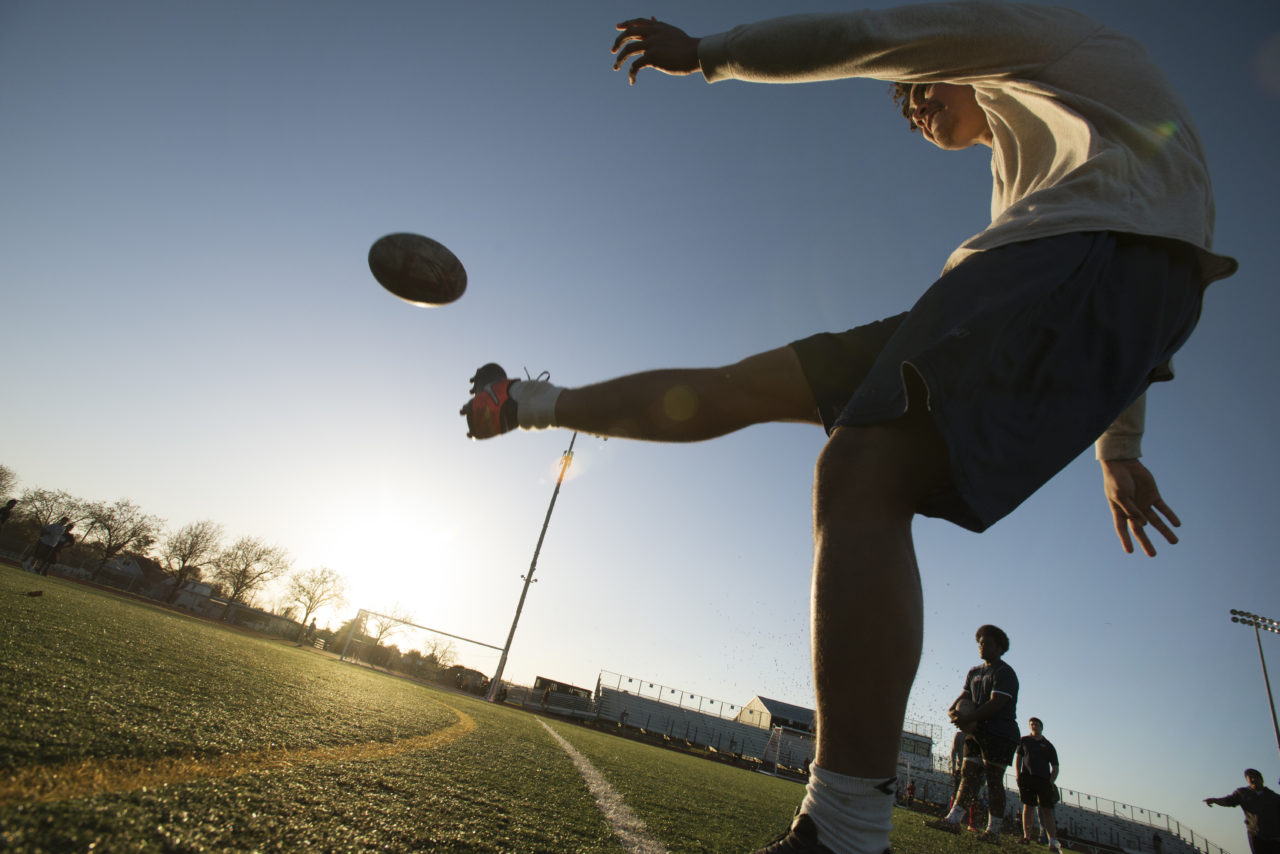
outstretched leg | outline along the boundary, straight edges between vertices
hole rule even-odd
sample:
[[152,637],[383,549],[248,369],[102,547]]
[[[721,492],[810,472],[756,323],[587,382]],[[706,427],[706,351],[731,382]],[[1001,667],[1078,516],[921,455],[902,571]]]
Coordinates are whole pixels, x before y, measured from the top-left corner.
[[[515,415],[503,413],[504,427],[472,432],[483,439],[515,425],[528,429],[553,425],[602,436],[668,442],[690,442],[718,437],[754,424],[777,421],[822,423],[796,353],[788,346],[747,357],[740,362],[717,368],[665,369],[642,372],[578,388],[559,388],[535,381],[514,381],[510,388],[510,405],[518,409]],[[462,408],[465,415],[476,402],[483,392]]]

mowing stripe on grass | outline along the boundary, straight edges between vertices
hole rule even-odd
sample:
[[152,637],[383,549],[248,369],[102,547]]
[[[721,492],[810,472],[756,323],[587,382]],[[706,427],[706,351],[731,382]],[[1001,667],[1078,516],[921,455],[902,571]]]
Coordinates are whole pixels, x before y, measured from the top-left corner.
[[97,758],[56,765],[20,767],[6,773],[0,779],[0,807],[24,803],[56,801],[137,790],[204,779],[218,779],[265,771],[286,771],[301,767],[338,762],[384,759],[411,752],[437,748],[463,737],[476,729],[475,720],[456,708],[448,707],[459,719],[448,727],[429,734],[386,742],[371,742],[312,749],[273,749],[206,757],[169,757],[154,759]]
[[594,766],[566,740],[539,718],[539,723],[544,727],[571,758],[586,783],[598,806],[625,850],[639,854],[668,854],[667,850],[660,842],[649,836],[647,826],[631,811],[622,798],[608,783]]

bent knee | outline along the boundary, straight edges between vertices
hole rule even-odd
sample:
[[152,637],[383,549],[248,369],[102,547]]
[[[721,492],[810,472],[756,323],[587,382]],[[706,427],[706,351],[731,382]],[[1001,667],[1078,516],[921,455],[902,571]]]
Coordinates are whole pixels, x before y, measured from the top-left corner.
[[815,470],[815,503],[818,507],[843,504],[850,505],[852,509],[913,513],[925,497],[941,489],[950,479],[946,448],[936,430],[912,429],[902,421],[888,424],[837,428],[819,455]]

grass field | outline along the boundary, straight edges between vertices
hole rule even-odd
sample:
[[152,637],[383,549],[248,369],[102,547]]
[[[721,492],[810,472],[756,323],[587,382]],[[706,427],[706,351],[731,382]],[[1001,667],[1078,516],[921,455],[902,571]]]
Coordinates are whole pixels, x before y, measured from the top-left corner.
[[[440,851],[607,852],[624,850],[568,754],[533,715],[336,661],[332,657],[52,578],[40,578],[0,564],[0,849],[8,851]],[[800,785],[622,739],[574,725],[549,720],[550,726],[594,766],[659,843],[672,851],[748,852],[782,830],[803,793]],[[991,848],[923,829],[918,814],[897,811],[894,850],[948,853]]]

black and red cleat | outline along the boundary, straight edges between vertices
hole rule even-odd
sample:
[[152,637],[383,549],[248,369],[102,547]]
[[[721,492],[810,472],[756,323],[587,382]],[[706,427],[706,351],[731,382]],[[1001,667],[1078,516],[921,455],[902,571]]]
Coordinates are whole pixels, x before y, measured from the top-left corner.
[[517,428],[517,403],[510,395],[510,388],[520,381],[507,378],[503,369],[494,362],[481,367],[471,379],[473,397],[460,409],[460,414],[467,418],[468,438],[487,439]]

